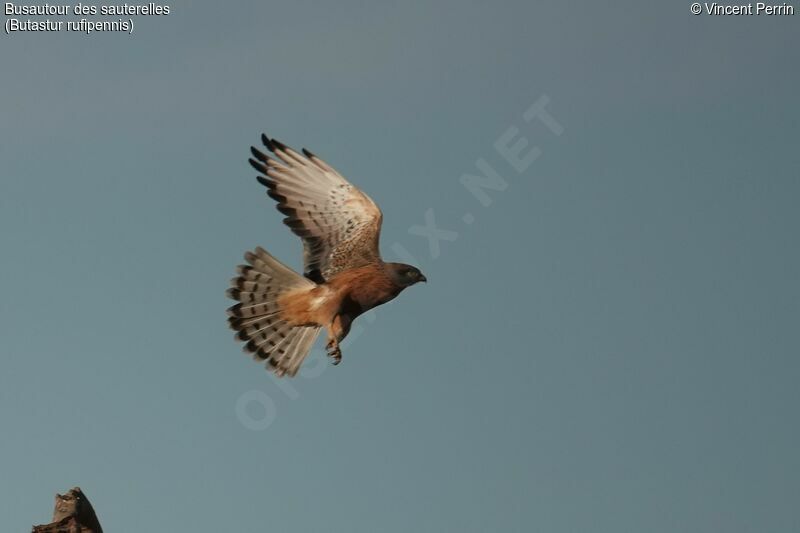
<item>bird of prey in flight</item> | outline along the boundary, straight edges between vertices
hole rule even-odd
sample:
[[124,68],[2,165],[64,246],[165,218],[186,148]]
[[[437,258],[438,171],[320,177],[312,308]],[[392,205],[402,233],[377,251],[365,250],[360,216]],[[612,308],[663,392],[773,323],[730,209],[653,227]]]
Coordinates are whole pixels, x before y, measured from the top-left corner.
[[227,295],[238,302],[227,310],[229,326],[236,331],[236,338],[245,342],[245,350],[279,376],[296,374],[321,330],[325,328],[328,336],[326,350],[335,365],[343,358],[339,344],[349,332],[353,320],[366,311],[391,300],[407,287],[427,280],[418,268],[405,264],[383,262],[378,249],[382,217],[380,209],[368,196],[350,183],[332,167],[306,149],[300,154],[278,141],[262,134],[261,139],[270,156],[252,146],[250,163],[260,174],[257,178],[277,204],[277,209],[285,215],[284,223],[303,240],[304,272],[302,276],[280,262],[260,247],[244,255],[247,265],[240,265]]

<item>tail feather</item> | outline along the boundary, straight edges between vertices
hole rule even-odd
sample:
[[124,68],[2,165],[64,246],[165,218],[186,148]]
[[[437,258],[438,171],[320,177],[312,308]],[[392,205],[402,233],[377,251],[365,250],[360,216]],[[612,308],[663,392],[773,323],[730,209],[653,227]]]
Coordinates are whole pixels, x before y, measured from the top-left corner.
[[237,331],[245,327],[253,324],[262,320],[267,317],[272,316],[278,313],[273,313],[271,314],[261,315],[254,317],[248,318],[229,316],[228,319],[229,325],[232,329]]
[[264,360],[270,358],[270,353],[278,347],[284,340],[288,338],[293,328],[286,323],[276,319],[271,325],[260,330],[253,335],[244,334],[244,340],[248,340],[243,349],[247,352],[253,353],[256,358]]
[[293,352],[286,355],[285,362],[285,372],[290,376],[295,376],[300,366],[310,351],[320,332],[320,328],[303,328],[305,329],[301,338],[297,343]]
[[276,354],[269,360],[269,364],[274,367],[273,371],[279,376],[287,375],[291,377],[295,376],[302,362],[309,352],[313,344],[320,332],[320,328],[316,327],[302,327],[300,328],[295,328],[290,341],[276,349]]
[[267,295],[272,294],[277,287],[274,287],[274,284],[244,280],[242,277],[232,278],[231,282],[232,286],[243,292],[252,292],[261,293]]
[[278,304],[274,302],[265,302],[260,304],[250,305],[245,305],[242,303],[237,304],[228,308],[227,312],[231,317],[242,318],[250,318],[262,316],[268,314],[273,314],[278,312],[279,310]]
[[253,320],[236,328],[238,332],[237,337],[239,340],[246,341],[252,338],[260,337],[266,339],[266,334],[271,331],[275,323],[281,319],[275,315],[264,315]]
[[236,268],[240,278],[250,281],[260,282],[263,281],[267,281],[270,279],[267,274],[265,274],[257,270],[253,267],[248,265],[240,265]]
[[276,345],[271,350],[269,361],[270,366],[277,368],[280,366],[281,361],[286,353],[294,344],[300,332],[300,328],[291,328],[286,332],[284,336],[279,335],[276,341]]
[[255,251],[244,254],[248,265],[241,265],[237,268],[239,275],[231,281],[232,287],[226,292],[227,296],[239,302],[228,309],[230,327],[236,331],[235,338],[244,342],[244,351],[252,354],[256,360],[267,362],[267,367],[279,376],[287,375],[294,376],[310,350],[321,329],[317,326],[295,326],[282,318],[279,297],[287,291],[304,288],[313,288],[315,284],[282,264],[259,246]]
[[243,303],[251,304],[264,303],[271,303],[275,301],[275,297],[261,292],[257,292],[243,291],[237,288],[231,288],[225,293],[228,297],[239,301]]

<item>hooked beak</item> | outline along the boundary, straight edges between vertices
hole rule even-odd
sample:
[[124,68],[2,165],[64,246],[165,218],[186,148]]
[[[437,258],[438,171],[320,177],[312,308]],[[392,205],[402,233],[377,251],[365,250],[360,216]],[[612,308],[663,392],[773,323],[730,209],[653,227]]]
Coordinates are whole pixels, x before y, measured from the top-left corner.
[[422,274],[420,274],[420,278],[419,281],[423,282],[427,282],[427,278]]

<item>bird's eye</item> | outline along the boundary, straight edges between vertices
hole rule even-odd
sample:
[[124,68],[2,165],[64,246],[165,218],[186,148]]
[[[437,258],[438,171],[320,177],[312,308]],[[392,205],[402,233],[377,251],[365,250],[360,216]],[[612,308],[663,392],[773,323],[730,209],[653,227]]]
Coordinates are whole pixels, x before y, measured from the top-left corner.
[[414,275],[414,271],[410,270],[406,271],[406,276],[409,277],[413,277]]

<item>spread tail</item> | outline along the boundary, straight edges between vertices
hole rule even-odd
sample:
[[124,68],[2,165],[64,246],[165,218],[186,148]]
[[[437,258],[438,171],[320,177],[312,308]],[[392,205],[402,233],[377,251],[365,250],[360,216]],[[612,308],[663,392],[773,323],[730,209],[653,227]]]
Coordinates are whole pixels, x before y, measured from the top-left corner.
[[229,326],[236,331],[235,338],[245,342],[244,349],[257,360],[267,362],[267,368],[279,376],[294,376],[311,349],[321,329],[317,326],[293,326],[281,317],[281,311],[278,299],[280,295],[290,290],[305,288],[313,288],[315,284],[281,263],[259,246],[255,251],[244,254],[247,265],[241,265],[237,268],[239,275],[231,280],[232,286],[227,292],[227,296],[240,302],[227,309]]

